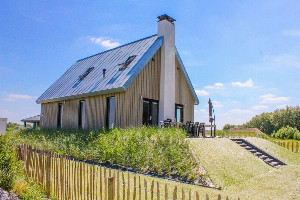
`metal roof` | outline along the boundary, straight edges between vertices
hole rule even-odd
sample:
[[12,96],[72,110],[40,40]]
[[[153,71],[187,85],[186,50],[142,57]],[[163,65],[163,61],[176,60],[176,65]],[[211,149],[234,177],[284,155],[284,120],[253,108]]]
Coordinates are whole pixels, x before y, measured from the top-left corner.
[[[158,37],[157,34],[149,37],[129,43],[113,49],[79,60],[72,66],[54,83],[37,99],[36,103],[42,103],[66,100],[90,96],[119,92],[125,91],[154,55],[161,46],[163,42],[163,36]],[[178,52],[176,48],[176,56],[185,75],[186,79],[195,99],[195,104],[199,103],[191,82],[187,74]],[[126,65],[125,69],[119,70],[130,56],[136,56],[130,64]],[[103,69],[106,69],[105,74],[105,78],[103,75]],[[86,75],[84,74],[88,71],[90,72]]]
[[36,115],[38,116],[35,116],[27,118],[20,120],[23,122],[39,122],[40,120],[40,115]]
[[[156,35],[148,37],[104,52],[79,60],[72,66],[53,84],[37,99],[37,103],[51,102],[83,97],[102,94],[125,91],[134,79],[162,45],[163,37],[159,37]],[[134,55],[136,56],[132,62],[122,71],[119,70],[121,64],[125,62],[128,58]],[[91,67],[95,67],[84,79],[80,79],[80,76]],[[105,77],[103,77],[103,69],[106,69]]]

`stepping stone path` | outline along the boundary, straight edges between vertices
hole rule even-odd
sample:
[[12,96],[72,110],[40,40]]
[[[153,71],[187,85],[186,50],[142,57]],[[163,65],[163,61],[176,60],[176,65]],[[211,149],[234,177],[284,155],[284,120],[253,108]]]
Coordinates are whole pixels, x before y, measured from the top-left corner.
[[285,163],[277,159],[260,149],[253,145],[247,141],[243,139],[239,138],[231,138],[232,141],[239,145],[243,148],[247,150],[247,151],[251,153],[255,156],[262,160],[267,164],[275,168],[278,168],[283,166],[286,165]]

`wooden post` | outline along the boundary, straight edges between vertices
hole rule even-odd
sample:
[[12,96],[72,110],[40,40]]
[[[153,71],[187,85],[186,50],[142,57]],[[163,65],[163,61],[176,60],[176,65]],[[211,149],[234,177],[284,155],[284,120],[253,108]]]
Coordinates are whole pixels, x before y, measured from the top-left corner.
[[114,177],[108,177],[108,200],[114,200]]
[[199,194],[196,190],[196,200],[200,200],[199,195]]
[[159,182],[157,182],[157,200],[160,200],[160,191]]
[[102,200],[103,199],[103,195],[102,184],[102,167],[100,167],[100,199]]
[[145,193],[145,200],[148,199],[147,196],[147,183],[146,179],[144,179],[144,183]]
[[125,179],[124,174],[122,171],[122,175],[123,187],[123,200],[127,199],[126,198],[126,195],[125,190],[126,192],[125,183]]
[[151,200],[155,199],[154,198],[154,181],[153,179],[151,186]]
[[173,193],[173,199],[177,199],[177,186],[175,186]]
[[106,168],[104,168],[104,195],[105,199],[104,197],[105,200],[107,199],[107,183],[106,172]]
[[127,185],[128,183],[127,194],[127,200],[130,200],[130,175],[127,171],[128,177],[128,182]]
[[168,187],[166,182],[165,187],[165,200],[168,200]]
[[294,142],[291,143],[292,147],[291,148],[292,152],[294,152]]
[[120,181],[119,172],[121,171],[117,171],[117,200],[121,199],[120,198]]
[[206,196],[206,200],[209,200],[209,197],[207,193]]
[[221,195],[219,194],[218,196],[218,200],[221,200]]
[[141,200],[142,196],[141,191],[141,179],[139,175],[139,200]]
[[190,188],[189,193],[189,200],[192,200],[192,192]]
[[133,200],[136,200],[136,176],[134,176],[134,187],[133,196]]
[[185,192],[183,187],[182,190],[182,200],[185,200]]
[[48,199],[50,196],[50,192],[51,184],[50,179],[51,181],[50,177],[51,173],[51,155],[49,151],[45,152],[47,153],[46,158],[47,163],[46,166],[46,192]]

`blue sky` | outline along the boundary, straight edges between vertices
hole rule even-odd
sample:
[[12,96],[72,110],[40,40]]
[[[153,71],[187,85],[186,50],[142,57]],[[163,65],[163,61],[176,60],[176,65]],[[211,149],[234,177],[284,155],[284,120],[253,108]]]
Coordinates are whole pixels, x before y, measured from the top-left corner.
[[85,1],[81,0],[65,1],[28,1],[0,0],[0,117],[9,117],[8,121],[19,122],[23,119],[40,113],[40,106],[34,101],[77,60],[113,47],[155,34],[157,30],[157,16],[165,13],[176,19],[176,45],[201,103],[195,107],[195,121],[208,122],[207,105],[208,98],[212,98],[216,114],[216,123],[219,129],[226,123],[241,124],[249,120],[257,114],[274,110],[289,105],[299,105],[300,91],[300,0],[275,0],[213,1],[196,0],[182,1],[145,1],[141,0],[125,1]]

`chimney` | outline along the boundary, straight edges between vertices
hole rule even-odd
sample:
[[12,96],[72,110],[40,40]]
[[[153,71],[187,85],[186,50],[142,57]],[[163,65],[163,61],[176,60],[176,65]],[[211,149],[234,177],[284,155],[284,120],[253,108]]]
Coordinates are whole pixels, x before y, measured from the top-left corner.
[[161,66],[160,89],[160,94],[159,115],[159,121],[162,121],[168,119],[175,121],[175,28],[174,21],[176,20],[165,14],[158,17],[159,21],[158,22],[158,36],[163,36],[163,44],[161,48]]

